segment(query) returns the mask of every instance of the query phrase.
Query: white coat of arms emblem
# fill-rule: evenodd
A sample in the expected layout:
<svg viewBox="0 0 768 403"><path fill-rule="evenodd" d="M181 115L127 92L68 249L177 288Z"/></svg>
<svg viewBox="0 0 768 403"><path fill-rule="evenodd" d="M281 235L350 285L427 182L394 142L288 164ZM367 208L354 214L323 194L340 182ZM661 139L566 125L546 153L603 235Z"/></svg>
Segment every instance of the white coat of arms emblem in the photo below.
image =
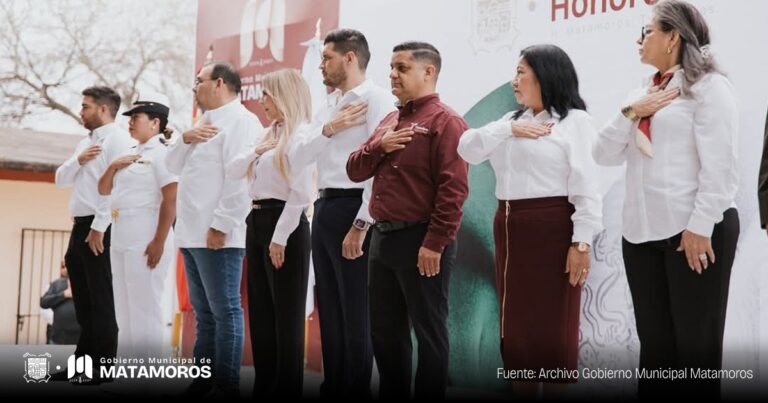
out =
<svg viewBox="0 0 768 403"><path fill-rule="evenodd" d="M25 358L25 371L24 378L27 383L32 382L40 383L49 381L50 377L49 371L50 367L49 359L51 358L51 353L46 353L37 355L26 353L22 356Z"/></svg>

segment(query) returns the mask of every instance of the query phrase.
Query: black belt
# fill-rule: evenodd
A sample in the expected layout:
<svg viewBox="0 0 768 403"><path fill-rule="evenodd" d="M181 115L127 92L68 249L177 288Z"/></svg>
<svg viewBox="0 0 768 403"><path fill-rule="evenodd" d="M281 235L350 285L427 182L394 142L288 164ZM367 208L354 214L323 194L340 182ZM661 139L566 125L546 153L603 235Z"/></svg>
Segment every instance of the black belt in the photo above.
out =
<svg viewBox="0 0 768 403"><path fill-rule="evenodd" d="M91 216L83 216L75 217L73 218L75 223L79 224L84 223L89 223L93 221L95 217L94 215L89 215Z"/></svg>
<svg viewBox="0 0 768 403"><path fill-rule="evenodd" d="M418 225L427 223L428 219L416 222L398 221L376 221L373 225L377 230L383 233L391 232L401 230Z"/></svg>
<svg viewBox="0 0 768 403"><path fill-rule="evenodd" d="M268 209L283 208L286 202L282 200L276 199L264 199L260 200L254 200L252 204L252 210Z"/></svg>
<svg viewBox="0 0 768 403"><path fill-rule="evenodd" d="M324 189L320 189L318 192L318 199L327 198L358 197L362 197L363 192L362 188L343 189L337 188L328 188Z"/></svg>

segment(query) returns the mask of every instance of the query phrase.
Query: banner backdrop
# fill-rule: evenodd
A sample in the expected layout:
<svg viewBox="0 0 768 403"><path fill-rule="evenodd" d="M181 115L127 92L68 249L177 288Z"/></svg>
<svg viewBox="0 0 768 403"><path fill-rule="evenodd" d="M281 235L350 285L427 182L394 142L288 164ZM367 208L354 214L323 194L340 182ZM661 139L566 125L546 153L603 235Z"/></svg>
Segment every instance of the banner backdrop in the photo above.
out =
<svg viewBox="0 0 768 403"><path fill-rule="evenodd" d="M284 66L304 66L305 77L313 83L312 49L316 23L319 19L322 36L331 25L357 29L366 34L372 54L367 76L387 89L391 47L405 40L429 41L442 52L443 65L437 88L443 100L464 116L472 127L481 126L516 106L509 82L513 78L520 50L529 44L554 43L569 53L579 73L581 90L590 112L601 125L618 112L627 93L654 72L651 67L640 64L636 44L642 26L650 22L649 0L442 0L240 1L219 2L200 0L200 19L208 21L198 31L197 61L199 67L213 45L213 58L239 62L247 89L242 99L254 112L260 74ZM732 276L725 337L724 368L754 370L753 380L723 380L724 394L758 390L760 372L767 373L768 302L765 291L768 262L768 237L759 227L756 192L758 169L768 102L768 81L764 74L768 59L765 44L768 32L764 19L768 12L768 2L753 0L729 1L693 0L711 25L713 55L735 86L740 105L740 165L738 205L742 228ZM496 371L500 366L497 298L493 281L493 248L491 223L496 205L493 174L487 165L471 168L470 194L459 239L459 265L452 278L450 301L451 356L450 375L452 386L504 389ZM623 168L603 169L598 180L604 192L604 231L595 242L593 270L582 294L580 368L588 370L636 368L639 348L621 254L621 209L624 193ZM610 380L595 373L595 379L581 379L575 388L584 393L607 393L625 397L634 394L637 380ZM282 7L282 19L266 21L264 7ZM251 43L237 30L249 31L256 27ZM283 23L285 32L274 32ZM313 101L323 92L315 90Z"/></svg>

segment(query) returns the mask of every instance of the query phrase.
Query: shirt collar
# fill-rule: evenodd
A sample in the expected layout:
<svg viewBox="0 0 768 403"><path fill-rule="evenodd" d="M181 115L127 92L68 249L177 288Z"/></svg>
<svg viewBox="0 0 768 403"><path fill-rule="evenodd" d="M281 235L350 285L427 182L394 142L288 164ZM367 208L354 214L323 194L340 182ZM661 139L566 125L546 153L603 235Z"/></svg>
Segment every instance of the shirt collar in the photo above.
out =
<svg viewBox="0 0 768 403"><path fill-rule="evenodd" d="M550 112L544 109L534 116L534 114L531 108L527 108L521 117L531 121L540 122L546 122L550 120L560 121L560 115L555 111Z"/></svg>
<svg viewBox="0 0 768 403"><path fill-rule="evenodd" d="M93 130L90 135L92 143L102 142L109 132L115 128L117 128L117 124L114 122L112 122L101 126Z"/></svg>
<svg viewBox="0 0 768 403"><path fill-rule="evenodd" d="M414 113L423 106L427 104L440 101L439 94L433 93L413 100L408 101L403 105L396 101L396 105L399 110L400 116L406 116Z"/></svg>
<svg viewBox="0 0 768 403"><path fill-rule="evenodd" d="M240 98L239 96L231 101L223 105L218 108L205 112L205 116L209 119L210 122L216 121L220 119L225 118L230 114L238 110L241 105Z"/></svg>
<svg viewBox="0 0 768 403"><path fill-rule="evenodd" d="M342 94L342 92L340 89L336 89L330 94L328 98L331 102L333 106L338 105L344 96L348 94L352 94L358 99L362 98L369 92L373 85L372 79L367 79L355 87L349 90L346 94Z"/></svg>
<svg viewBox="0 0 768 403"><path fill-rule="evenodd" d="M678 87L682 81L684 77L684 71L681 65L677 64L668 70L666 72L673 71L673 74L667 85L668 88ZM647 87L651 87L654 85L653 82L654 77L657 73L649 75L646 83ZM661 73L663 74L667 72Z"/></svg>

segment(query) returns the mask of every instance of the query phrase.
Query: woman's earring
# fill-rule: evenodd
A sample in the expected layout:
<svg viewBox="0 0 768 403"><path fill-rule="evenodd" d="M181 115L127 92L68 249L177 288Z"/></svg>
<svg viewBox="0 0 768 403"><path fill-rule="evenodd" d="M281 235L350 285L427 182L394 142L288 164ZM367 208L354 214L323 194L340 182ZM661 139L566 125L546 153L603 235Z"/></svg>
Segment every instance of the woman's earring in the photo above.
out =
<svg viewBox="0 0 768 403"><path fill-rule="evenodd" d="M668 47L666 51L667 54L671 54L672 52L671 47Z"/></svg>

